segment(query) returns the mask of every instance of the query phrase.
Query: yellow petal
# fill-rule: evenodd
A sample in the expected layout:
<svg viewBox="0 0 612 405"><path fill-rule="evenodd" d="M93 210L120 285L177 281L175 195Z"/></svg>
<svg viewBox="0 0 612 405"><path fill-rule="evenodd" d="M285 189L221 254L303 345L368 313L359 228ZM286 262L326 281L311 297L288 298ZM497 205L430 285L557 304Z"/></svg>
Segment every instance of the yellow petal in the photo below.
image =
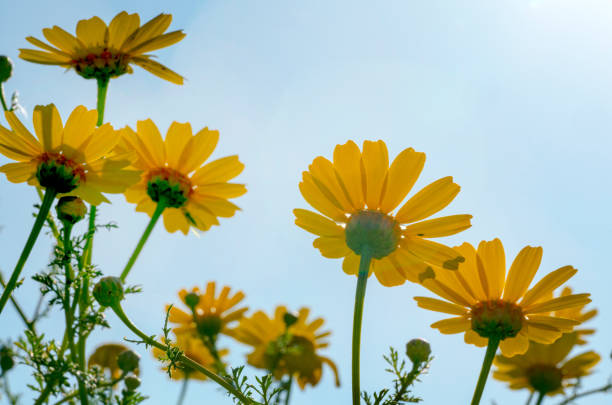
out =
<svg viewBox="0 0 612 405"><path fill-rule="evenodd" d="M174 168L179 167L181 156L185 147L192 137L192 126L188 123L179 123L175 121L169 126L165 140L166 158L169 167Z"/></svg>
<svg viewBox="0 0 612 405"><path fill-rule="evenodd" d="M224 198L226 199L238 197L246 193L246 188L243 184L227 183L214 183L212 184L207 184L198 186L197 191L200 195L210 197Z"/></svg>
<svg viewBox="0 0 612 405"><path fill-rule="evenodd" d="M426 297L413 297L417 302L419 307L430 310L449 314L462 316L467 315L468 311L465 307L461 306L451 303L432 298Z"/></svg>
<svg viewBox="0 0 612 405"><path fill-rule="evenodd" d="M331 258L341 258L346 256L352 252L348 247L343 236L339 237L329 237L325 236L317 238L313 242L313 246L318 249L324 257Z"/></svg>
<svg viewBox="0 0 612 405"><path fill-rule="evenodd" d="M61 137L63 128L61 118L56 108L53 104L50 104L45 106L37 105L34 110L33 117L33 121L35 132L43 146L43 150L48 152L55 151L61 143Z"/></svg>
<svg viewBox="0 0 612 405"><path fill-rule="evenodd" d="M73 111L66 122L63 135L63 150L72 149L76 153L89 138L96 128L97 118L97 110L89 110L83 106L78 106Z"/></svg>
<svg viewBox="0 0 612 405"><path fill-rule="evenodd" d="M541 313L561 310L567 308L582 306L587 304L591 301L587 292L582 294L575 294L557 298L534 304L529 306L523 307L523 314Z"/></svg>
<svg viewBox="0 0 612 405"><path fill-rule="evenodd" d="M4 173L9 181L13 183L19 183L26 182L34 178L37 170L37 164L34 162L21 162L19 163L10 163L0 166L0 172Z"/></svg>
<svg viewBox="0 0 612 405"><path fill-rule="evenodd" d="M471 302L468 298L461 295L462 294L451 287L445 284L436 279L429 278L421 282L425 287L437 295L450 301L460 306L469 307L471 306Z"/></svg>
<svg viewBox="0 0 612 405"><path fill-rule="evenodd" d="M166 153L163 139L157 127L151 119L137 122L137 133L153 159L153 161L157 167L164 167L166 160Z"/></svg>
<svg viewBox="0 0 612 405"><path fill-rule="evenodd" d="M206 209L216 216L228 218L235 215L236 211L240 210L240 208L226 199L218 198L212 198L204 196L199 196L198 193L194 193L191 197L193 203Z"/></svg>
<svg viewBox="0 0 612 405"><path fill-rule="evenodd" d="M500 349L503 355L503 356L510 357L524 353L528 350L529 346L529 339L524 335L519 333L518 335L512 338L507 338L500 342Z"/></svg>
<svg viewBox="0 0 612 405"><path fill-rule="evenodd" d="M166 208L163 212L164 226L168 232L173 233L179 230L186 235L189 230L189 224L184 214L181 209L173 208Z"/></svg>
<svg viewBox="0 0 612 405"><path fill-rule="evenodd" d="M401 285L405 283L406 277L402 271L401 271L394 265L389 256L379 260L375 259L372 260L371 265L372 269L371 270L375 275L378 280L383 286L390 287Z"/></svg>
<svg viewBox="0 0 612 405"><path fill-rule="evenodd" d="M357 145L353 141L349 141L343 145L337 145L334 150L333 163L341 185L344 189L355 210L364 208L365 201L364 198L364 180L362 177L362 172L361 153Z"/></svg>
<svg viewBox="0 0 612 405"><path fill-rule="evenodd" d="M328 160L320 156L315 158L309 168L309 172L314 183L326 197L342 210L346 212L352 212L353 210L352 204L349 200L343 188L340 184L332 163Z"/></svg>
<svg viewBox="0 0 612 405"><path fill-rule="evenodd" d="M407 280L416 283L421 283L423 279L433 274L433 271L429 265L419 258L415 256L401 246L388 256L387 257L394 266L397 272L403 276Z"/></svg>
<svg viewBox="0 0 612 405"><path fill-rule="evenodd" d="M529 339L538 343L546 344L550 344L554 342L562 336L562 332L556 328L547 324L542 324L529 322L527 325L523 325L523 328L526 329L526 334Z"/></svg>
<svg viewBox="0 0 612 405"><path fill-rule="evenodd" d="M79 49L83 48L85 45L72 35L56 25L52 28L43 28L43 34L48 41L53 45L71 55L75 55Z"/></svg>
<svg viewBox="0 0 612 405"><path fill-rule="evenodd" d="M105 47L107 36L107 28L105 23L98 17L94 16L93 18L78 21L76 29L77 38L87 47L90 48Z"/></svg>
<svg viewBox="0 0 612 405"><path fill-rule="evenodd" d="M334 237L343 236L344 232L344 228L338 225L334 222L322 216L307 210L301 209L294 209L294 214L296 217L295 223L299 226L307 231L320 236L332 236Z"/></svg>
<svg viewBox="0 0 612 405"><path fill-rule="evenodd" d="M497 238L491 241L483 241L479 243L477 254L483 265L485 270L488 289L488 299L498 299L502 297L502 292L504 288L506 267L505 269L505 255L503 247L500 240Z"/></svg>
<svg viewBox="0 0 612 405"><path fill-rule="evenodd" d="M113 130L112 126L108 123L107 123L95 129L84 148L83 147L83 152L88 162L92 162L101 158L109 155L113 149L117 144L119 140L119 132Z"/></svg>
<svg viewBox="0 0 612 405"><path fill-rule="evenodd" d="M40 64L65 66L66 67L70 66L70 60L72 59L56 54L43 51L26 49L19 49L20 51L19 57L27 61Z"/></svg>
<svg viewBox="0 0 612 405"><path fill-rule="evenodd" d="M411 236L416 236L428 238L449 236L460 232L470 227L472 215L454 215L423 221L409 225L404 229L404 233Z"/></svg>
<svg viewBox="0 0 612 405"><path fill-rule="evenodd" d="M343 260L342 268L345 273L351 275L357 275L359 271L360 260L360 256L356 255L354 252L350 252Z"/></svg>
<svg viewBox="0 0 612 405"><path fill-rule="evenodd" d="M580 324L580 322L576 320L566 319L563 318L544 315L530 315L529 318L528 323L545 324L549 325L563 332L571 332L576 325Z"/></svg>
<svg viewBox="0 0 612 405"><path fill-rule="evenodd" d="M7 130L4 127L0 126L2 129L1 133L6 137L4 144L8 146L14 146L22 150L31 156L37 156L43 152L41 145L37 140L18 119L14 112L9 111L5 113L5 117L10 126L13 130L16 136L15 137ZM16 142L10 142L12 137Z"/></svg>
<svg viewBox="0 0 612 405"><path fill-rule="evenodd" d="M476 249L469 243L463 243L462 245L454 248L461 256L465 258L465 262L461 263L458 270L455 275L459 284L463 286L467 293L469 293L472 298L477 301L484 301L488 299L483 289L479 276L476 253Z"/></svg>
<svg viewBox="0 0 612 405"><path fill-rule="evenodd" d="M364 141L362 157L365 171L366 189L366 194L365 198L368 208L373 209L378 209L383 198L383 190L384 184L389 168L389 161L387 148L384 141L380 140L376 142L368 141Z"/></svg>
<svg viewBox="0 0 612 405"><path fill-rule="evenodd" d="M464 259L459 253L447 246L428 240L417 237L405 237L401 242L401 246L416 256L429 263L446 269L455 270L458 268L459 263L463 263Z"/></svg>
<svg viewBox="0 0 612 405"><path fill-rule="evenodd" d="M190 221L192 220L196 223L191 225L195 225L199 230L207 231L211 226L220 224L216 216L211 213L208 209L199 205L189 205L188 210L190 217L187 219Z"/></svg>
<svg viewBox="0 0 612 405"><path fill-rule="evenodd" d="M186 35L186 34L179 30L157 36L130 49L126 52L132 55L137 55L164 48L172 45L182 40Z"/></svg>
<svg viewBox="0 0 612 405"><path fill-rule="evenodd" d="M182 153L177 170L183 173L190 173L199 168L210 156L216 147L219 137L219 131L215 130L210 130L206 127L205 127L189 140Z"/></svg>
<svg viewBox="0 0 612 405"><path fill-rule="evenodd" d="M470 320L464 317L456 317L442 320L431 324L431 327L438 329L441 333L446 334L454 334L464 332L470 329L471 325Z"/></svg>
<svg viewBox="0 0 612 405"><path fill-rule="evenodd" d="M531 289L526 293L520 304L523 307L527 307L539 301L543 298L547 297L547 295L572 277L577 271L576 269L571 266L565 266L550 273L544 277Z"/></svg>
<svg viewBox="0 0 612 405"><path fill-rule="evenodd" d="M0 152L11 159L19 161L29 161L36 157L40 154L38 153L31 154L32 148L16 133L8 130L0 125Z"/></svg>
<svg viewBox="0 0 612 405"><path fill-rule="evenodd" d="M90 204L97 206L104 202L109 203L108 199L95 187L91 186L86 183L81 183L75 190L68 194L76 196L82 199Z"/></svg>
<svg viewBox="0 0 612 405"><path fill-rule="evenodd" d="M588 374L589 370L595 366L602 358L596 353L592 351L589 351L576 356L569 360L563 365L561 369L565 378L574 378L581 377Z"/></svg>
<svg viewBox="0 0 612 405"><path fill-rule="evenodd" d="M145 56L139 56L132 59L135 64L155 75L163 79L175 84L182 85L185 79L182 76L163 65Z"/></svg>
<svg viewBox="0 0 612 405"><path fill-rule="evenodd" d="M411 147L401 152L394 160L389 170L387 182L386 190L380 205L381 212L387 213L396 208L402 201L413 187L419 176L423 168L425 161L425 154L421 152L416 152Z"/></svg>
<svg viewBox="0 0 612 405"><path fill-rule="evenodd" d="M71 59L72 61L72 56L69 54L54 47L50 46L42 41L41 41L34 37L30 36L29 35L26 39L26 40L36 46L47 51L64 57L64 58L68 63Z"/></svg>
<svg viewBox="0 0 612 405"><path fill-rule="evenodd" d="M131 35L128 38L124 43L122 50L132 49L131 48L160 35L168 28L172 20L172 15L168 14L160 14L146 23Z"/></svg>
<svg viewBox="0 0 612 405"><path fill-rule="evenodd" d="M192 184L198 185L208 183L219 183L228 181L239 175L244 170L244 164L240 162L237 155L234 155L215 160L198 169L191 178Z"/></svg>
<svg viewBox="0 0 612 405"><path fill-rule="evenodd" d="M127 38L135 32L139 28L140 22L139 15L136 13L132 14L122 11L121 13L117 14L109 24L109 38L108 45L110 49L117 50L121 49L123 44Z"/></svg>
<svg viewBox="0 0 612 405"><path fill-rule="evenodd" d="M479 335L474 331L471 329L466 331L464 335L464 339L465 343L469 344L473 344L477 346L478 347L486 347L488 343L488 339L484 338Z"/></svg>
<svg viewBox="0 0 612 405"><path fill-rule="evenodd" d="M401 223L409 223L418 221L428 217L436 213L446 207L455 197L459 193L460 187L452 181L452 177L449 176L438 180L428 185L412 197L400 208L395 217L396 220Z"/></svg>
<svg viewBox="0 0 612 405"><path fill-rule="evenodd" d="M540 265L542 256L542 247L537 247L525 246L519 253L513 262L509 271L503 298L506 302L515 302L521 298L531 283Z"/></svg>
<svg viewBox="0 0 612 405"><path fill-rule="evenodd" d="M303 180L299 184L299 188L304 199L314 208L326 216L333 219L338 222L346 222L346 214L341 208L328 198L315 183L312 175L308 172L303 172Z"/></svg>

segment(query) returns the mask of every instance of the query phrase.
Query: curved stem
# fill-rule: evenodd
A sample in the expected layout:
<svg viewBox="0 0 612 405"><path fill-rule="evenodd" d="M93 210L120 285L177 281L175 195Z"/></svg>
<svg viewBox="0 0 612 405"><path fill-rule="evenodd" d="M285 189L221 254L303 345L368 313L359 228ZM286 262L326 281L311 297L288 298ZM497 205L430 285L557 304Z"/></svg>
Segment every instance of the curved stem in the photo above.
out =
<svg viewBox="0 0 612 405"><path fill-rule="evenodd" d="M166 206L161 200L157 205L155 210L145 230L126 265L122 272L120 276L121 281L124 282L126 278L138 257L147 240Z"/></svg>
<svg viewBox="0 0 612 405"><path fill-rule="evenodd" d="M363 309L367 282L371 260L371 256L366 252L361 255L356 291L354 311L352 346L352 395L353 405L360 405L360 347Z"/></svg>
<svg viewBox="0 0 612 405"><path fill-rule="evenodd" d="M38 236L46 219L56 195L57 194L55 190L47 188L36 219L25 245L9 281L0 298L0 314L12 293L15 288L21 272L37 239Z"/></svg>
<svg viewBox="0 0 612 405"><path fill-rule="evenodd" d="M489 338L486 353L483 362L480 374L478 381L471 404L472 405L478 405L480 402L491 366L500 342L499 338Z"/></svg>
<svg viewBox="0 0 612 405"><path fill-rule="evenodd" d="M98 78L97 81L97 90L98 88L97 97L97 105L98 117L97 126L101 126L104 121L104 116L106 96L110 79L111 78Z"/></svg>
<svg viewBox="0 0 612 405"><path fill-rule="evenodd" d="M2 105L3 110L6 111L11 111L7 106L6 101L5 103L4 88L4 83L2 82L0 82L0 101Z"/></svg>
<svg viewBox="0 0 612 405"><path fill-rule="evenodd" d="M567 398L558 404L559 405L566 405L572 403L575 399L587 396L598 393L605 393L611 390L612 390L612 383L609 383L601 387L580 393L577 393Z"/></svg>
<svg viewBox="0 0 612 405"><path fill-rule="evenodd" d="M180 393L178 398L177 405L182 405L184 401L186 394L188 385L189 377L189 373L185 373L185 377L183 381Z"/></svg>
<svg viewBox="0 0 612 405"><path fill-rule="evenodd" d="M540 390L536 404L537 405L541 405L543 401L545 396L545 392L541 391Z"/></svg>
<svg viewBox="0 0 612 405"><path fill-rule="evenodd" d="M245 396L224 379L182 353L178 356L178 360L188 367L203 374L221 386L245 404L261 405ZM135 334L143 340L147 344L166 352L168 351L169 347L155 340L138 329L131 321L124 312L120 304L118 304L111 307L111 308L122 322Z"/></svg>

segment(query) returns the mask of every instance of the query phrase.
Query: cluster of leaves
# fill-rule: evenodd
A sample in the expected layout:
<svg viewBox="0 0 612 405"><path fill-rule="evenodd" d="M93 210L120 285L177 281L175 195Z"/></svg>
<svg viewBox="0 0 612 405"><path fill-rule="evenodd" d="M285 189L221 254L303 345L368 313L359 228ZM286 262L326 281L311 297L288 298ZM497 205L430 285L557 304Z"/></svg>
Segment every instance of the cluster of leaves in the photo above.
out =
<svg viewBox="0 0 612 405"><path fill-rule="evenodd" d="M230 373L225 376L226 380L242 394L246 397L263 405L275 405L279 403L281 397L281 393L287 389L282 384L274 385L274 377L270 374L255 377L255 384L249 382L248 376L243 375L244 365L236 368L232 368ZM250 405L243 402L238 398L232 395L234 403L238 405ZM256 394L259 399L255 399Z"/></svg>

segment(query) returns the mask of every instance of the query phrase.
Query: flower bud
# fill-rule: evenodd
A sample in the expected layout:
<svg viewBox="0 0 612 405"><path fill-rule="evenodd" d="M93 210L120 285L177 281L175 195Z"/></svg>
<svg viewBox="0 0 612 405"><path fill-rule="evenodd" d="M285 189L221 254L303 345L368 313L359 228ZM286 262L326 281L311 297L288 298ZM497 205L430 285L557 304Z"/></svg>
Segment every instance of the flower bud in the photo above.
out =
<svg viewBox="0 0 612 405"><path fill-rule="evenodd" d="M118 304L124 297L123 289L121 280L118 277L108 276L100 279L93 289L93 295L100 305L105 306L113 306Z"/></svg>
<svg viewBox="0 0 612 405"><path fill-rule="evenodd" d="M290 312L286 312L283 316L283 320L287 328L288 328L293 325L297 322L298 318L297 316Z"/></svg>
<svg viewBox="0 0 612 405"><path fill-rule="evenodd" d="M200 298L198 294L191 292L186 295L184 300L186 305L191 309L195 308L198 304L200 300Z"/></svg>
<svg viewBox="0 0 612 405"><path fill-rule="evenodd" d="M117 363L119 367L122 371L127 373L138 369L139 365L140 355L139 355L131 350L127 350L119 354L117 358Z"/></svg>
<svg viewBox="0 0 612 405"><path fill-rule="evenodd" d="M64 223L67 223L73 225L75 224L84 218L87 212L87 208L83 201L79 198L72 196L65 196L60 198L56 206L56 210L58 219Z"/></svg>
<svg viewBox="0 0 612 405"><path fill-rule="evenodd" d="M133 375L130 375L126 377L124 381L126 389L129 391L134 391L140 386L141 382L139 378Z"/></svg>
<svg viewBox="0 0 612 405"><path fill-rule="evenodd" d="M9 347L5 346L1 346L3 347L0 347L0 368L2 372L3 373L4 373L11 369L14 365L14 361L12 357L12 352Z"/></svg>
<svg viewBox="0 0 612 405"><path fill-rule="evenodd" d="M431 354L431 349L430 345L426 340L417 338L409 341L406 345L406 353L410 360L415 364L419 364L427 361Z"/></svg>
<svg viewBox="0 0 612 405"><path fill-rule="evenodd" d="M8 56L1 55L0 58L0 83L5 82L11 77L13 68L13 64L10 58L6 57Z"/></svg>

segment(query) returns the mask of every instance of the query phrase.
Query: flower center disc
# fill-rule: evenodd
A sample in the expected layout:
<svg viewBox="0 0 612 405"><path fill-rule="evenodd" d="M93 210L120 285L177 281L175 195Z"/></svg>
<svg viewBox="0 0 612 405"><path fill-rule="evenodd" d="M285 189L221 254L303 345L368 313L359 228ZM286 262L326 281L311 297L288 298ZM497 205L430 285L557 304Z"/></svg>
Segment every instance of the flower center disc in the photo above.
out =
<svg viewBox="0 0 612 405"><path fill-rule="evenodd" d="M555 366L547 364L537 364L530 367L526 372L527 377L530 384L536 391L547 393L555 391L562 387L562 378L563 376L560 370Z"/></svg>
<svg viewBox="0 0 612 405"><path fill-rule="evenodd" d="M390 254L397 248L401 235L401 230L399 224L391 217L378 211L370 210L363 210L354 214L350 217L345 230L346 242L349 248L359 255L368 254L372 257L378 259L384 258Z"/></svg>
<svg viewBox="0 0 612 405"><path fill-rule="evenodd" d="M59 193L67 193L77 188L80 182L85 180L85 171L81 165L67 158L63 155L56 153L51 153L45 152L38 159L40 162L37 168L36 176L41 186L45 188L49 188L53 189Z"/></svg>
<svg viewBox="0 0 612 405"><path fill-rule="evenodd" d="M78 74L87 79L107 79L120 76L128 71L129 56L120 52L112 53L107 47L94 52L90 53L85 56L72 60L71 63Z"/></svg>
<svg viewBox="0 0 612 405"><path fill-rule="evenodd" d="M497 338L501 340L512 337L515 337L522 328L523 315L521 308L513 304L500 300L493 300L495 301L479 302L471 309L472 318L471 322L472 328L475 331L482 337L487 338Z"/></svg>
<svg viewBox="0 0 612 405"><path fill-rule="evenodd" d="M182 207L186 202L192 190L191 182L187 177L175 170L167 168L160 168L149 172L148 176L147 193L154 202L160 202L162 199L167 207L176 208Z"/></svg>

